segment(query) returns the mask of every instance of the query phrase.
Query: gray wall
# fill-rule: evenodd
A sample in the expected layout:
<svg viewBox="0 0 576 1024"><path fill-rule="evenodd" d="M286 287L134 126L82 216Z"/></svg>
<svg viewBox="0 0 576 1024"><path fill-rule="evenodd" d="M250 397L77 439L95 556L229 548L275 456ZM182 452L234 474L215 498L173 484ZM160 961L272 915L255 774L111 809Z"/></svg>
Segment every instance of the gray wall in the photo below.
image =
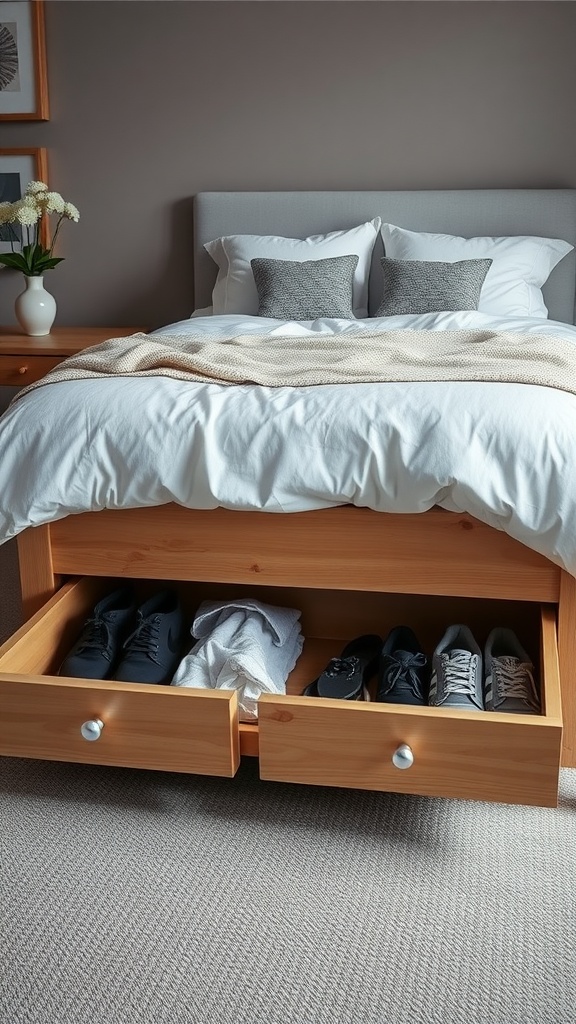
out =
<svg viewBox="0 0 576 1024"><path fill-rule="evenodd" d="M576 133L574 129L576 4L569 2L333 2L179 2L146 0L65 2L46 0L46 18L51 118L49 123L25 124L0 123L0 146L45 145L49 150L51 184L81 209L81 223L64 225L59 253L67 260L45 278L58 303L58 324L135 324L153 327L187 316L192 308L191 195L201 189L542 187L576 187ZM13 299L21 287L19 275L4 270L0 275L0 322L13 323Z"/></svg>

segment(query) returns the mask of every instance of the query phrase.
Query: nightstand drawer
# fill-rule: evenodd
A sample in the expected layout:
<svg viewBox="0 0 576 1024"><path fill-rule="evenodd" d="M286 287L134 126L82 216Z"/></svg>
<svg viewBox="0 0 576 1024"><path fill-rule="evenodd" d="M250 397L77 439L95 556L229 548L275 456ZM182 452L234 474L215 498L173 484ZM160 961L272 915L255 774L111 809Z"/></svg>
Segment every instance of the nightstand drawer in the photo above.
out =
<svg viewBox="0 0 576 1024"><path fill-rule="evenodd" d="M13 328L0 326L0 386L10 386L23 387L40 379L67 358L90 347L97 345L110 338L128 336L145 329L137 327L54 327L48 335L36 337L29 336Z"/></svg>
<svg viewBox="0 0 576 1024"><path fill-rule="evenodd" d="M14 756L226 776L232 777L237 770L240 758L236 692L204 690L60 677L54 674L108 581L83 579L69 582L0 649L0 754Z"/></svg>
<svg viewBox="0 0 576 1024"><path fill-rule="evenodd" d="M56 366L61 363L64 357L12 355L1 354L0 359L0 385L7 386L23 387L40 379Z"/></svg>
<svg viewBox="0 0 576 1024"><path fill-rule="evenodd" d="M540 618L542 715L523 715L461 711L377 703L351 702L319 698L263 695L259 707L259 752L261 777L269 780L549 806L556 806L559 774L562 727L555 616L552 606L542 606Z"/></svg>

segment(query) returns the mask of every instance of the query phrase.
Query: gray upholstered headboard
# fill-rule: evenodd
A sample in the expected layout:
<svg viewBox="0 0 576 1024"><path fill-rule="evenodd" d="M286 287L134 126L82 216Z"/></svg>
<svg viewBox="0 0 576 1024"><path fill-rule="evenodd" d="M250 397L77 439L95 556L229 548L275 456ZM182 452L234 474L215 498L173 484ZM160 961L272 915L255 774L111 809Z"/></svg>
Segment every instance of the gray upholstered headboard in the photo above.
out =
<svg viewBox="0 0 576 1024"><path fill-rule="evenodd" d="M378 215L385 221L416 231L437 231L469 237L480 235L532 235L564 239L576 246L576 189L522 190L394 191L230 192L206 192L198 194L194 200L195 308L211 305L211 294L217 272L215 264L203 248L203 243L220 236L232 234L272 234L302 238L308 235L353 227ZM576 250L564 258L551 274L542 291L552 319L573 324L576 283ZM371 293L377 294L380 277L379 258L383 250L377 244L374 254Z"/></svg>

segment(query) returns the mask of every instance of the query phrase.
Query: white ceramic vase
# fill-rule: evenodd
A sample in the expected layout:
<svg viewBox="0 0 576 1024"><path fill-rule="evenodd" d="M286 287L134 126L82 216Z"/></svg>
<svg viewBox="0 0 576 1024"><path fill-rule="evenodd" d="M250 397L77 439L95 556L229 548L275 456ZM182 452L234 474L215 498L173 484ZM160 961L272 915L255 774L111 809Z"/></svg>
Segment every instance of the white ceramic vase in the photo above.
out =
<svg viewBox="0 0 576 1024"><path fill-rule="evenodd" d="M30 336L43 336L49 334L56 315L56 302L54 298L43 286L43 276L25 276L26 289L15 299L15 312L17 319L25 333Z"/></svg>

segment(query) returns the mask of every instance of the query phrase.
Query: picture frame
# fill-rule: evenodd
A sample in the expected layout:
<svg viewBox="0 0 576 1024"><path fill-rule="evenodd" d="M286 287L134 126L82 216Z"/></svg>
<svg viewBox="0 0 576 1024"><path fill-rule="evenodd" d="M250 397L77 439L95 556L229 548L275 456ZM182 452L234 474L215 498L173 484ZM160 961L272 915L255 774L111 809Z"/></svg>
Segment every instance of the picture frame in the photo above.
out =
<svg viewBox="0 0 576 1024"><path fill-rule="evenodd" d="M44 11L44 0L1 0L0 5L0 121L45 121L49 119Z"/></svg>
<svg viewBox="0 0 576 1024"><path fill-rule="evenodd" d="M20 149L0 149L0 202L15 202L21 197L30 181L40 180L47 182L48 169L47 150L43 148L22 148ZM0 252L20 251L26 240L22 241L22 230L18 231L13 225L0 225ZM44 217L40 227L40 243L47 248L49 244L48 229L48 218ZM14 238L14 230L20 237Z"/></svg>

